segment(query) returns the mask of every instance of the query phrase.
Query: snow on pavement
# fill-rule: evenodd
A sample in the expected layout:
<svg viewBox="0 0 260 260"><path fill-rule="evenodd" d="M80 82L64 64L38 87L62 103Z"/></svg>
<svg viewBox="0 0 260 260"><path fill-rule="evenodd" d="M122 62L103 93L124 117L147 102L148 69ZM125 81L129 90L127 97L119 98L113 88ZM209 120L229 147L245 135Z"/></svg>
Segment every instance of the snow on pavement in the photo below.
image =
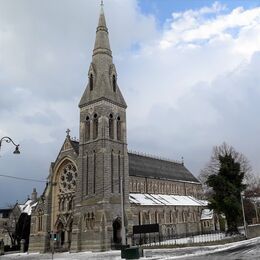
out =
<svg viewBox="0 0 260 260"><path fill-rule="evenodd" d="M240 241L222 245L207 246L178 248L170 249L144 249L145 257L140 259L158 260L156 259L179 259L187 257L197 256L216 253L227 250L234 249L234 250L247 245L252 245L260 243L260 237L251 239ZM121 259L120 251L96 252L89 252L71 253L55 253L53 259L66 260L68 259L73 260L116 260ZM1 260L17 260L15 259L24 260L34 260L38 259L43 260L52 259L51 254L28 253L18 253L1 256L0 257Z"/></svg>

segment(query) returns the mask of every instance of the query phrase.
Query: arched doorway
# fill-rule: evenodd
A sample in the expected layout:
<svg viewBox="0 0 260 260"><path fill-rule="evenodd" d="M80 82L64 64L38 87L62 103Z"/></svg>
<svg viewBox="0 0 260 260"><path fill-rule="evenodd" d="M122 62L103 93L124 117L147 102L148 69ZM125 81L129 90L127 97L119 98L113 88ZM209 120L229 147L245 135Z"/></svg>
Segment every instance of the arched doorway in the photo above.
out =
<svg viewBox="0 0 260 260"><path fill-rule="evenodd" d="M58 235L57 239L59 247L61 247L62 248L64 244L65 240L65 234L64 225L60 222L57 227L57 235Z"/></svg>
<svg viewBox="0 0 260 260"><path fill-rule="evenodd" d="M121 234L121 229L122 227L121 222L121 218L117 217L113 222L113 243L116 244L121 244L122 239Z"/></svg>

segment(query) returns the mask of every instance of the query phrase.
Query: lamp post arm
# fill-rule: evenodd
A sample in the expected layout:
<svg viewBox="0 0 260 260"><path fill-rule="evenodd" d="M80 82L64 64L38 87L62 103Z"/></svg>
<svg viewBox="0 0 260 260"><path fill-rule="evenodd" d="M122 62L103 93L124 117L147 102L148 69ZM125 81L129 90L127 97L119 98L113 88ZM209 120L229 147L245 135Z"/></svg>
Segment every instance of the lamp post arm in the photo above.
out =
<svg viewBox="0 0 260 260"><path fill-rule="evenodd" d="M16 154L20 154L19 148L19 144L16 144L10 137L6 136L5 136L1 138L0 141L0 152L1 150L2 142L4 141L8 143L12 143L15 147L15 151L12 153Z"/></svg>
<svg viewBox="0 0 260 260"><path fill-rule="evenodd" d="M11 143L15 146L19 146L19 144L15 144L14 141L9 137L5 136L1 138L0 141L0 147L1 149L2 142L5 141L8 143Z"/></svg>

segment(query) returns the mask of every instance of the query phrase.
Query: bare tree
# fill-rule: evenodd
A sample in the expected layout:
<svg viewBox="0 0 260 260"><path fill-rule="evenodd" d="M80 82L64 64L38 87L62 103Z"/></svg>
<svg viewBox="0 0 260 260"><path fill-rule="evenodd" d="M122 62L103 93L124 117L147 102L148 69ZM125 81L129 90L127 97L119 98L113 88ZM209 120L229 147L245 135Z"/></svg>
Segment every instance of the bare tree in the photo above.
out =
<svg viewBox="0 0 260 260"><path fill-rule="evenodd" d="M10 238L12 246L18 245L17 244L16 227L21 213L19 208L18 204L12 205L13 204L9 204L8 207L11 211L7 220L2 222L0 227L3 231L4 232L8 234Z"/></svg>

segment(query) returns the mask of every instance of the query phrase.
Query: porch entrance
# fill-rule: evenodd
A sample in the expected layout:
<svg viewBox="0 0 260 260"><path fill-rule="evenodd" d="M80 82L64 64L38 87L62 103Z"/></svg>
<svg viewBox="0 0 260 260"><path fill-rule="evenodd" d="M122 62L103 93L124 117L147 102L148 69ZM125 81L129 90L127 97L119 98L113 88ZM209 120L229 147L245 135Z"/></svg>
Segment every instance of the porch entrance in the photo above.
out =
<svg viewBox="0 0 260 260"><path fill-rule="evenodd" d="M72 223L72 222L66 227L65 228L62 222L59 222L58 227L57 225L56 241L54 241L55 243L55 248L60 251L68 251L70 250L71 242Z"/></svg>
<svg viewBox="0 0 260 260"><path fill-rule="evenodd" d="M121 245L122 240L121 233L122 224L121 223L121 218L117 217L113 222L113 237L112 241L115 246L117 245Z"/></svg>

